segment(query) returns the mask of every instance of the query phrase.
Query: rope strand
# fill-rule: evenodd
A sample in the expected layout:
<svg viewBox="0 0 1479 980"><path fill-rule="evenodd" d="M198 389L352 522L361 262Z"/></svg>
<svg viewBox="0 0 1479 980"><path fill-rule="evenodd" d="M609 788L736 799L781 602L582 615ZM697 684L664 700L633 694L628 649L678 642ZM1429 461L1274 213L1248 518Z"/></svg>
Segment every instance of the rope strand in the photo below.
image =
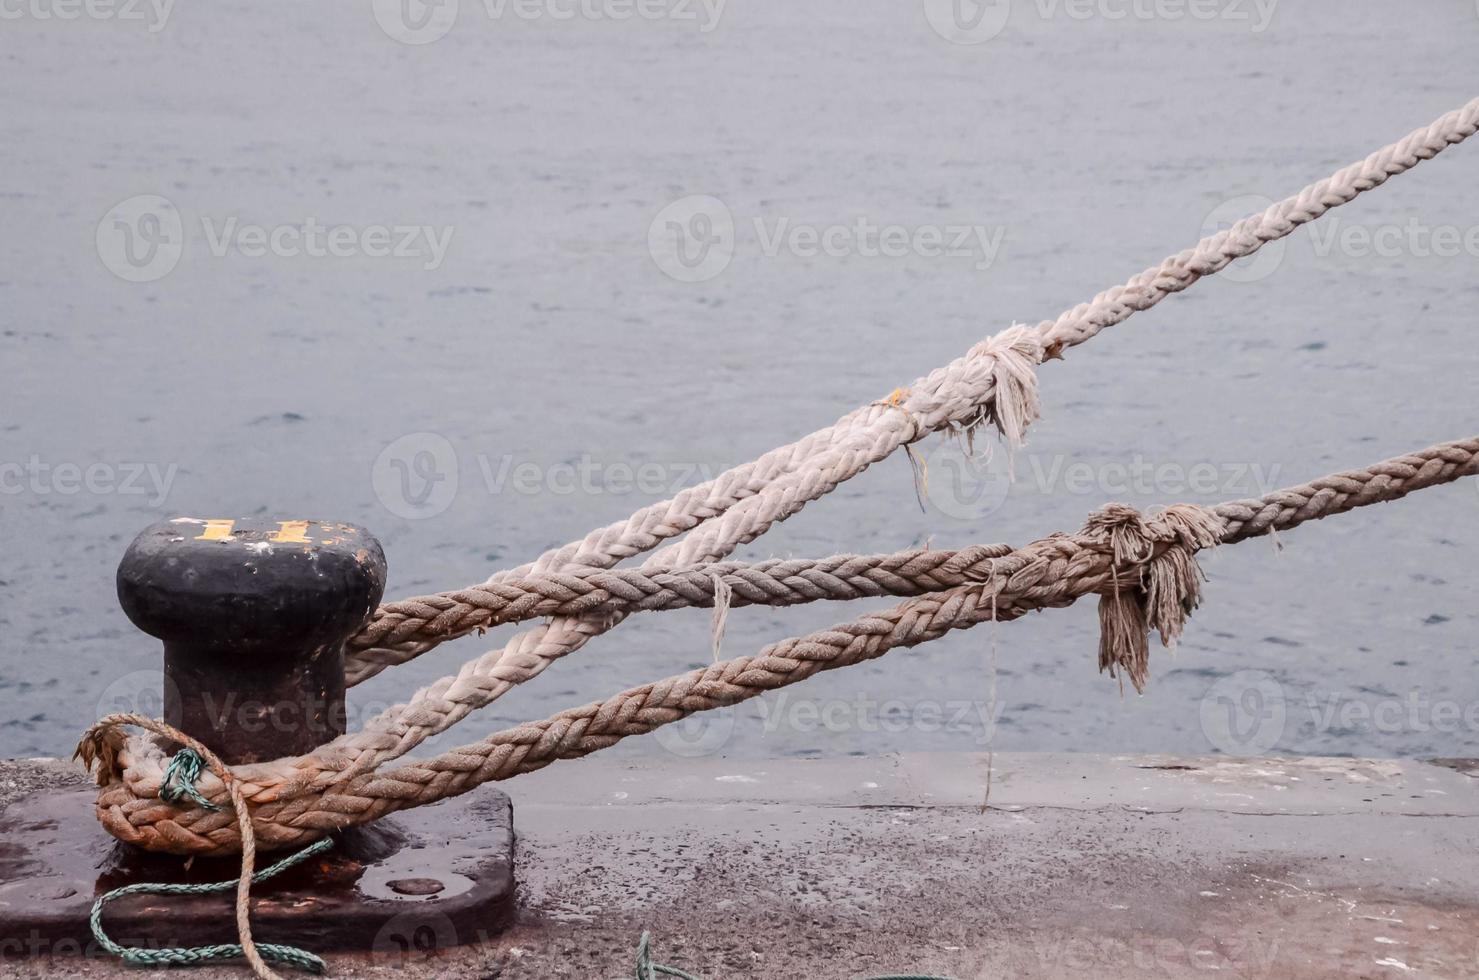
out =
<svg viewBox="0 0 1479 980"><path fill-rule="evenodd" d="M892 649L910 647L993 618L1003 623L1038 609L1068 606L1085 595L1121 592L1138 610L1139 626L1107 646L1104 667L1125 668L1132 681L1144 682L1144 632L1155 627L1171 642L1190 607L1196 580L1190 555L1216 541L1226 544L1385 501L1479 472L1479 437L1436 446L1250 500L1234 501L1211 508L1174 507L1149 518L1107 506L1076 535L1055 534L993 558L980 580L911 598L898 605L816 633L771 644L756 655L731 659L645 685L400 767L343 777L345 772L291 768L293 759L238 768L237 779L248 786L260 837L267 848L298 847L330 830L371 821L388 813L467 792L480 784L534 771L559 760L577 758L706 709L735 704L828 670L878 657ZM227 815L197 809L163 812L154 801L167 764L159 745L131 739L110 756L98 752L99 818L112 835L150 850L227 855L240 845L238 830ZM219 802L220 786L203 776L202 794ZM1175 574L1153 575L1151 569L1171 555ZM1125 538L1125 527L1142 526L1138 540Z"/></svg>
<svg viewBox="0 0 1479 980"><path fill-rule="evenodd" d="M1040 413L1035 367L1230 264L1473 135L1479 128L1478 98L1386 147L1147 270L1034 328L1015 326L974 346L966 355L882 399L859 408L831 426L586 536L519 568L491 576L488 585L531 572L561 571L574 567L607 568L687 531L693 534L656 552L641 567L650 571L719 560L901 447L942 429L970 431L984 419L996 425L1010 447L1021 442L1025 429ZM339 767L348 780L402 756L620 623L626 616L561 616L520 634L367 723L362 732L346 736L317 751L314 765ZM346 654L347 685L357 684L387 667L413 658L455 634L403 643L397 647L351 645Z"/></svg>

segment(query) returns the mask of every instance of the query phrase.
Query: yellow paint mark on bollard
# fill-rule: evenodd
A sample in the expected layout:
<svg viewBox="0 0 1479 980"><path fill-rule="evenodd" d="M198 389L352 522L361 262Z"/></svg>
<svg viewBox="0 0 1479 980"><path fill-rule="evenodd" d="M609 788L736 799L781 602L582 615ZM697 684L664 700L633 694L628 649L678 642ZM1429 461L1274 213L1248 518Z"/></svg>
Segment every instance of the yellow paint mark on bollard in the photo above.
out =
<svg viewBox="0 0 1479 980"><path fill-rule="evenodd" d="M225 520L214 519L205 521L206 527L202 534L198 536L195 540L219 541L230 540L234 526L235 520Z"/></svg>
<svg viewBox="0 0 1479 980"><path fill-rule="evenodd" d="M278 522L279 530L268 536L268 540L274 543L311 543L306 533L310 522L306 520L302 521L284 521Z"/></svg>

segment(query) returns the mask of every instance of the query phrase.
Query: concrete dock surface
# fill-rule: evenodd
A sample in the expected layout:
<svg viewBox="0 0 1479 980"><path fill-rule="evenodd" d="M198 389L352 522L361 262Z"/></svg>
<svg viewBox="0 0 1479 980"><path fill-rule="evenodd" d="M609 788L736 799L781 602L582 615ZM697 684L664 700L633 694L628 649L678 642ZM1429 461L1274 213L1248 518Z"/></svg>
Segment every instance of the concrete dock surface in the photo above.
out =
<svg viewBox="0 0 1479 980"><path fill-rule="evenodd" d="M1002 753L989 760L984 754L907 754L820 760L682 760L634 764L593 759L558 766L501 785L514 797L520 918L512 929L457 948L425 904L376 938L373 955L324 951L332 976L379 978L631 978L638 935L651 930L654 960L715 980L728 977L849 978L887 974L934 974L959 978L1440 978L1479 977L1479 766L1472 762L1309 758L1251 760ZM139 977L153 973L67 950L24 950L25 938L6 936L0 974L21 977ZM34 759L0 763L0 804L24 806L28 793L84 779L75 766ZM208 979L250 976L244 967L225 965L175 975ZM229 904L222 898L223 941L231 935Z"/></svg>

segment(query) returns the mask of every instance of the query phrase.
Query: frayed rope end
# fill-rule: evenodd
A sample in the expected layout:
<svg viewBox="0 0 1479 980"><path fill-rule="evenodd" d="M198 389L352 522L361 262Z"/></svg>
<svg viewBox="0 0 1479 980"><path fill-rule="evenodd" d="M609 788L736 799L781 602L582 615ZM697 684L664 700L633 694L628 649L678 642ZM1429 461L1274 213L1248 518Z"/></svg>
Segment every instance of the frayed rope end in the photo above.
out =
<svg viewBox="0 0 1479 980"><path fill-rule="evenodd" d="M84 733L75 750L72 759L80 760L85 769L93 775L98 786L105 786L121 778L122 769L118 762L126 740L125 734L113 725L97 724Z"/></svg>
<svg viewBox="0 0 1479 980"><path fill-rule="evenodd" d="M714 590L712 621L712 656L715 663L720 661L723 638L731 605L733 591L731 586L716 572L711 577Z"/></svg>
<svg viewBox="0 0 1479 980"><path fill-rule="evenodd" d="M1099 608L1100 626L1099 667L1113 677L1127 676L1138 693L1143 693L1149 678L1149 631L1158 631L1163 646L1173 649L1183 632L1187 618L1200 605L1204 576L1194 554L1219 543L1224 522L1214 512L1192 505L1178 504L1148 518L1124 504L1110 504L1089 517L1083 535L1105 547L1116 565L1109 590L1101 595Z"/></svg>
<svg viewBox="0 0 1479 980"><path fill-rule="evenodd" d="M1020 325L1015 325L974 347L970 354L992 357L993 397L983 408L983 418L999 430L1010 454L1024 445L1026 429L1041 417L1041 403L1036 368L1043 362L1044 352L1040 339L1032 330Z"/></svg>

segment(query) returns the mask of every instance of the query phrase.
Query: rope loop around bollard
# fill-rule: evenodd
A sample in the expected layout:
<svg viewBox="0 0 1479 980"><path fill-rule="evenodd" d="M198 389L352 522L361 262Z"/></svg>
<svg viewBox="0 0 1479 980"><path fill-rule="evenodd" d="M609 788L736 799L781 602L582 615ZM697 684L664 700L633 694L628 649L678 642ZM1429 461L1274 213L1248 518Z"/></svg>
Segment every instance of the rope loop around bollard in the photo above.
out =
<svg viewBox="0 0 1479 980"><path fill-rule="evenodd" d="M95 768L100 774L115 765L123 743L122 726L138 726L182 746L168 766L169 777L161 784L160 795L165 795L165 785L175 786L169 792L176 795L198 793L193 784L202 775L201 763L222 781L228 793L242 839L240 873L236 880L196 885L145 883L125 886L102 895L94 904L89 919L94 936L103 948L128 962L143 965L194 965L229 958L245 958L258 980L281 980L266 964L269 959L320 974L327 968L319 957L294 947L272 944L259 945L253 940L250 923L250 885L272 877L334 846L332 837L324 837L262 871L255 874L256 840L251 815L239 782L220 758L202 743L164 721L137 714L121 713L103 717L84 734L74 755L90 770ZM101 926L102 910L108 903L131 894L201 894L235 890L235 922L240 943L201 947L153 950L124 947L112 941ZM188 775L188 788L176 785Z"/></svg>

